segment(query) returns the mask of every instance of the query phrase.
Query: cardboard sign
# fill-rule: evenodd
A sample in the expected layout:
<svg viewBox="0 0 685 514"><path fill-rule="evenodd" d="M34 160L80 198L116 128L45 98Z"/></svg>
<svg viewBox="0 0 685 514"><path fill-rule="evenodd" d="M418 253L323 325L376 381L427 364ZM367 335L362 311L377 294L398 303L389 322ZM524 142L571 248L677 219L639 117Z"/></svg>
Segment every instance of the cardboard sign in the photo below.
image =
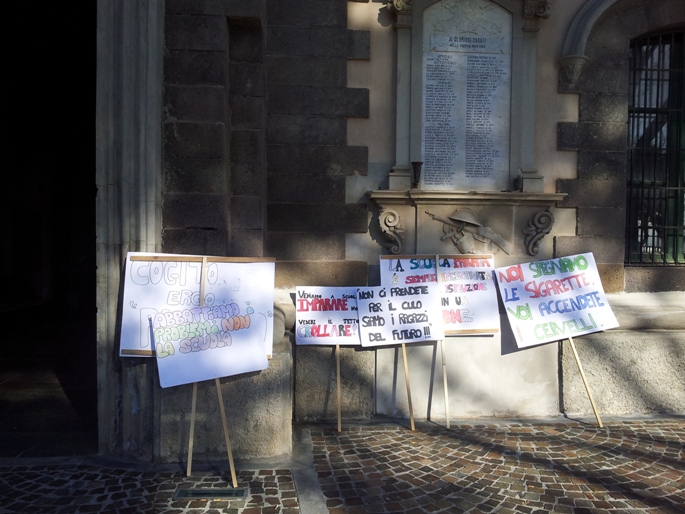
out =
<svg viewBox="0 0 685 514"><path fill-rule="evenodd" d="M268 367L267 355L272 352L273 328L274 280L275 262L248 262L244 259L141 253L128 253L126 265L120 346L120 356L156 356L162 388L265 369Z"/></svg>
<svg viewBox="0 0 685 514"><path fill-rule="evenodd" d="M357 299L359 318L359 329L362 346L377 346L438 340L444 338L444 330L439 308L440 300L436 282L415 285L367 287L357 289Z"/></svg>
<svg viewBox="0 0 685 514"><path fill-rule="evenodd" d="M358 328L357 305L357 292L355 287L296 287L296 327L295 332L297 345L361 345Z"/></svg>
<svg viewBox="0 0 685 514"><path fill-rule="evenodd" d="M499 268L495 270L498 286L518 347L522 348L618 327L618 323L606 299L592 252L565 257Z"/></svg>
<svg viewBox="0 0 685 514"><path fill-rule="evenodd" d="M402 256L381 256L380 265L381 283L387 287L398 285L408 285L437 282L440 296L440 314L443 319L445 335L492 334L499 332L499 314L497 296L497 287L493 279L494 260L492 255L438 255L438 269L436 269L436 256L424 255Z"/></svg>

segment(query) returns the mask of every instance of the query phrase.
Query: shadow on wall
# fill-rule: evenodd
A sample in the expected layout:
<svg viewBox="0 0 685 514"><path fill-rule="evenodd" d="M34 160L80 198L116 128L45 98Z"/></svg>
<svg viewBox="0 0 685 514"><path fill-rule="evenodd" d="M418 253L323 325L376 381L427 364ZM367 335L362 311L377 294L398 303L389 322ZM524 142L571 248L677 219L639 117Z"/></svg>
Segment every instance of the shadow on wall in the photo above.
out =
<svg viewBox="0 0 685 514"><path fill-rule="evenodd" d="M502 341L500 353L486 340L471 341L467 338L448 338L445 343L448 348L447 372L452 414L455 402L464 408L463 400L467 398L474 416L548 416L556 413L570 415L592 415L591 404L575 359L567 340L519 350L511 343L514 352L508 353ZM612 330L574 338L588 383L600 415L682 414L685 403L685 334L681 331L650 331ZM399 345L372 349L341 347L342 419L369 419L377 413L405 419L409 416L402 358ZM337 415L335 347L300 346L294 348L295 374L294 417L296 421L335 420ZM414 416L419 419L442 419L444 404L443 377L439 344L414 344L407 345ZM523 393L520 402L512 401L512 397L498 397L497 389L507 385L514 389L519 386L528 388L536 394L549 396L549 401L531 400ZM457 369L465 363L454 360L458 345L482 345L468 358L480 363L473 369ZM504 342L509 325L504 318L501 324ZM533 409L548 409L545 413L525 411L531 404ZM502 376L496 371L499 365L511 375ZM535 352L546 352L539 360ZM501 381L498 387L492 381Z"/></svg>
<svg viewBox="0 0 685 514"><path fill-rule="evenodd" d="M669 331L647 333L620 331L612 332L593 334L574 341L589 384L599 412L614 415L649 414L685 414L685 333ZM569 343L562 344L562 368L561 385L562 411L570 415L584 414L592 411L583 385Z"/></svg>

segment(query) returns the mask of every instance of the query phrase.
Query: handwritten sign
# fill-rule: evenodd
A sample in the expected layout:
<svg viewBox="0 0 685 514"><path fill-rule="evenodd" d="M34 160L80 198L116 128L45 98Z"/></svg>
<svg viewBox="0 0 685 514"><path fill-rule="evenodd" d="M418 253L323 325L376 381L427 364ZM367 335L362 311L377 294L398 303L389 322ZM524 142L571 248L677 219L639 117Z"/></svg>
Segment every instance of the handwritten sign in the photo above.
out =
<svg viewBox="0 0 685 514"><path fill-rule="evenodd" d="M375 346L417 342L442 339L444 335L443 323L438 314L440 301L436 282L407 286L371 287L357 288L357 299L361 342L362 346Z"/></svg>
<svg viewBox="0 0 685 514"><path fill-rule="evenodd" d="M203 257L130 252L127 257L125 276L120 347L120 356L157 356L161 387L167 387L265 369L268 365L267 355L272 352L274 287L275 262L238 262L232 258L206 257L203 265Z"/></svg>
<svg viewBox="0 0 685 514"><path fill-rule="evenodd" d="M358 328L357 305L357 293L356 288L348 287L296 287L296 345L361 345Z"/></svg>
<svg viewBox="0 0 685 514"><path fill-rule="evenodd" d="M499 329L499 316L496 286L492 276L494 267L493 255L439 255L436 270L436 256L423 255L405 256L381 256L380 263L381 283L387 287L398 285L408 285L437 282L440 296L439 312L443 319L445 334L449 335L489 333L497 333Z"/></svg>
<svg viewBox="0 0 685 514"><path fill-rule="evenodd" d="M505 267L496 269L495 274L500 292L517 344L519 348L555 341L617 327L618 323L606 299L592 252L572 256Z"/></svg>

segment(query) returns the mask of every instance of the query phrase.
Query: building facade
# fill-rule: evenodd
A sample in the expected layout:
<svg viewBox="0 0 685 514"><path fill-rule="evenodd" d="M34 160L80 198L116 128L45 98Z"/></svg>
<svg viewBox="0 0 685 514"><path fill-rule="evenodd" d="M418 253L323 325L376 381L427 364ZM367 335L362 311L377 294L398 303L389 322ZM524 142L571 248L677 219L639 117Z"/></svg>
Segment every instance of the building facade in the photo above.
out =
<svg viewBox="0 0 685 514"><path fill-rule="evenodd" d="M335 357L331 348L293 346L294 288L302 285L359 286L379 283L379 255L492 253L497 267L593 251L606 292L622 327L576 339L578 350L600 412L606 415L681 414L685 411L685 258L683 254L683 202L685 197L683 39L685 12L682 0L463 0L321 1L160 0L98 3L97 202L98 411L100 451L168 461L183 460L189 434L190 387L159 388L154 360L117 358L121 273L127 251L276 258L275 349L267 371L221 380L235 454L247 457L289 453L292 421L335 420ZM415 416L442 422L447 411L455 418L585 416L593 413L567 341L517 350L502 310L500 334L447 340L449 404L439 392L443 379L435 344L412 346L408 352ZM407 418L408 405L397 348L342 350L342 410L344 419ZM201 455L222 455L222 437L213 388L201 383L195 449ZM458 211L500 238L456 238L426 212L445 218Z"/></svg>

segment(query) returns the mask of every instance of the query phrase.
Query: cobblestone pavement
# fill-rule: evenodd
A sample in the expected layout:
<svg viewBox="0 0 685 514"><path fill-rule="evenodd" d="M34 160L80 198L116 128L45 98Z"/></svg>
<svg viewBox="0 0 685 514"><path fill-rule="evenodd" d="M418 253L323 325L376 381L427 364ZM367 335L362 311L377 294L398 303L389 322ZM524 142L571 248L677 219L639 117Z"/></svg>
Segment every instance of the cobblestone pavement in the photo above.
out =
<svg viewBox="0 0 685 514"><path fill-rule="evenodd" d="M10 469L0 467L0 512L5 513L136 513L206 513L257 514L264 513L295 514L300 512L291 470L286 469L249 471L241 471L237 477L238 488L248 491L244 498L227 500L223 499L173 499L176 489L232 489L230 473L202 473L188 477L180 472L134 471L120 468L85 464L69 465L43 465L17 466Z"/></svg>
<svg viewBox="0 0 685 514"><path fill-rule="evenodd" d="M306 434L306 455L270 467L261 461L260 468L237 462L239 489L245 490L245 497L227 500L173 499L176 489L232 489L227 462L214 471L201 471L188 478L179 468L149 466L145 469L96 457L77 459L0 459L0 512L69 513L104 512L275 514L450 513L522 512L599 513L685 512L685 418L651 420L604 421L605 426L568 420L477 423L456 423L449 430L431 423L418 423L415 432L395 424L344 426L342 431L324 426L297 427L296 433Z"/></svg>
<svg viewBox="0 0 685 514"><path fill-rule="evenodd" d="M513 423L452 425L450 430L434 427L412 431L396 428L348 430L341 434L331 430L312 430L314 461L330 513L378 513L527 512L593 513L602 512L685 512L685 422L679 421L627 422L605 423L605 427L574 422L552 423Z"/></svg>

